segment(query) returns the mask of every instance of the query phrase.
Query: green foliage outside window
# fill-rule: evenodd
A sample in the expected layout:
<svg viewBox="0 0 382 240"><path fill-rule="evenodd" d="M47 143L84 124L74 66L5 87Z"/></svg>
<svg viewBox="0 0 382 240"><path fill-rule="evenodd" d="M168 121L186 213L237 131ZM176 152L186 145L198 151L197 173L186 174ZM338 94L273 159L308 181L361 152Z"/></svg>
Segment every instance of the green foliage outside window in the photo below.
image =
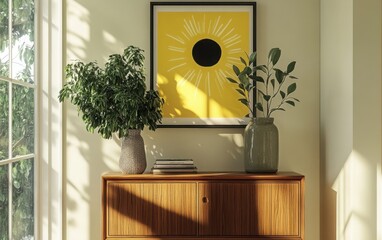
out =
<svg viewBox="0 0 382 240"><path fill-rule="evenodd" d="M27 83L34 83L34 18L35 6L33 0L13 0L13 6L9 6L8 0L0 0L0 77L11 77ZM0 165L0 240L8 240L9 232L9 184L9 173L12 177L12 182L10 186L12 187L12 239L22 240L34 239L34 171L33 158L12 163L11 173L9 170L9 165ZM34 89L16 84L12 84L12 99L9 99L9 83L0 79L0 161L9 158L9 148L8 144L9 134L12 134L12 138L11 149L13 157L27 154L34 153ZM9 44L9 7L12 7L12 45ZM12 133L8 133L9 109L9 101L12 101ZM12 46L13 52L12 59L10 59L7 53ZM9 73L9 61L12 60L13 72Z"/></svg>

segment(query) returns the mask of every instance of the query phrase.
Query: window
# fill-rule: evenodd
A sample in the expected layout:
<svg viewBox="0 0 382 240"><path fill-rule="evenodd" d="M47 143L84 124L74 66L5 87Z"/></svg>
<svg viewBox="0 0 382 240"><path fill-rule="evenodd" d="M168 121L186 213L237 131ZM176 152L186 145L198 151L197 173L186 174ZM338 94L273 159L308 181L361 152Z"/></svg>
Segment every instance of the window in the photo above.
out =
<svg viewBox="0 0 382 240"><path fill-rule="evenodd" d="M35 7L34 0L0 0L0 240L24 240L35 239L35 183L35 108L36 83L34 70L35 66L35 45L34 41L35 35Z"/></svg>

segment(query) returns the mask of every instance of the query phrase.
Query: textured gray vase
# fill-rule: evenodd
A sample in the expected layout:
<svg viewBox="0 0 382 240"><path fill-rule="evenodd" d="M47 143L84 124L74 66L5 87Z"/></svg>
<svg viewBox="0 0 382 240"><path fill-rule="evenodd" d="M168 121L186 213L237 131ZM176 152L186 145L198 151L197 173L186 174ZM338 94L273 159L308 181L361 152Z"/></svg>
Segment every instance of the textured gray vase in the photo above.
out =
<svg viewBox="0 0 382 240"><path fill-rule="evenodd" d="M279 156L278 137L278 130L274 123L274 118L254 118L256 119L251 119L249 123L246 127L244 133L244 155L245 171L252 173L274 173L278 171Z"/></svg>
<svg viewBox="0 0 382 240"><path fill-rule="evenodd" d="M119 162L119 166L122 172L126 174L142 174L145 170L147 165L143 139L141 135L141 130L129 130L129 135L122 139L121 150L121 154Z"/></svg>

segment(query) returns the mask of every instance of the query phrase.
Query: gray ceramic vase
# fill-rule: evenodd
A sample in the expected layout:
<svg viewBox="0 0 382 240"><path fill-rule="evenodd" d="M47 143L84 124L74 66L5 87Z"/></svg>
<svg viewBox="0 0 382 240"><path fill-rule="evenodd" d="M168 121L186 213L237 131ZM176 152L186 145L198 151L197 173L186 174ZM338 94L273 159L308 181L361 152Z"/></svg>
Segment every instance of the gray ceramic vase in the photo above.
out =
<svg viewBox="0 0 382 240"><path fill-rule="evenodd" d="M143 139L141 135L141 130L129 130L128 136L122 139L121 149L121 153L119 161L119 166L122 172L126 174L142 174L145 170L147 165Z"/></svg>
<svg viewBox="0 0 382 240"><path fill-rule="evenodd" d="M244 133L244 155L245 171L252 173L274 173L278 171L279 157L279 143L278 130L274 123L274 118L254 118L256 119L251 119L249 123L246 127Z"/></svg>

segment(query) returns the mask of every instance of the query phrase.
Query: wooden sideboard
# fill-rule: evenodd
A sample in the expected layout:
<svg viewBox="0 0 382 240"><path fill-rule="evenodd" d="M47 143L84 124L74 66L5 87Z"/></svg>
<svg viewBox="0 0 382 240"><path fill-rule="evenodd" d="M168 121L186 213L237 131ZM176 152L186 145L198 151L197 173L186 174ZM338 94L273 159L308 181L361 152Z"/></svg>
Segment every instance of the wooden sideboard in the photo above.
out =
<svg viewBox="0 0 382 240"><path fill-rule="evenodd" d="M266 239L278 239L299 240L304 239L304 176L294 173L280 172L276 174L261 175L257 174L233 173L209 173L162 175L145 174L135 175L125 175L117 173L110 173L102 176L103 185L102 192L102 232L103 240L148 239Z"/></svg>

